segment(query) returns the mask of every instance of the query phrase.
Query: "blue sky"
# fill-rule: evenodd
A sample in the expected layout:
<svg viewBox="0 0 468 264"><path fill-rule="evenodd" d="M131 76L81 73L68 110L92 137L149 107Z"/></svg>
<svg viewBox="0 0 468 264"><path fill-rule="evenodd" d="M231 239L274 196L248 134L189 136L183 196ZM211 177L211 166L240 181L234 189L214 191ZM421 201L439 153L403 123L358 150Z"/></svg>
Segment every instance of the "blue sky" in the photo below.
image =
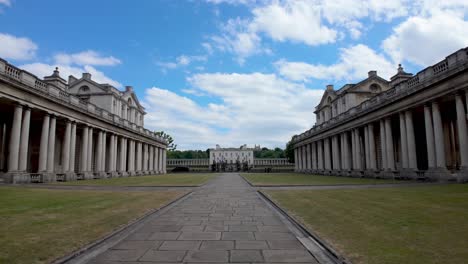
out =
<svg viewBox="0 0 468 264"><path fill-rule="evenodd" d="M402 63L406 70L414 73L442 59L447 55L468 45L468 2L460 0L437 1L427 0L333 0L198 0L186 1L154 0L128 1L119 0L95 1L40 1L0 0L0 57L41 77L50 74L56 65L60 68L62 76L66 78L70 74L80 76L83 71L91 72L95 80L121 88L131 84L147 110L146 127L156 130L164 130L172 134L180 149L204 149L216 145L233 146L258 144L269 147L283 147L291 137L311 127L315 121L313 111L321 96L326 84L334 84L336 89L347 83L357 82L366 77L369 70L377 70L379 75L387 79L396 72L397 64Z"/></svg>

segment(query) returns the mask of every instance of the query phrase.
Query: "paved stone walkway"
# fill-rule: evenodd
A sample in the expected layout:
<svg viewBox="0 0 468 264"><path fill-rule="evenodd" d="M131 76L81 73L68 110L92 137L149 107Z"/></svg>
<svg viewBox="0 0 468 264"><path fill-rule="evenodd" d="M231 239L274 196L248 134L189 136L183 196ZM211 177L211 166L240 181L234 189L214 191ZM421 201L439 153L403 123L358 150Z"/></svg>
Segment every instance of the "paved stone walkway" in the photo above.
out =
<svg viewBox="0 0 468 264"><path fill-rule="evenodd" d="M280 219L276 214L239 175L234 174L224 174L214 179L204 186L199 188L190 196L160 216L147 223L118 244L99 255L90 262L94 264L127 263L262 263L317 263L313 256L306 250L296 237Z"/></svg>

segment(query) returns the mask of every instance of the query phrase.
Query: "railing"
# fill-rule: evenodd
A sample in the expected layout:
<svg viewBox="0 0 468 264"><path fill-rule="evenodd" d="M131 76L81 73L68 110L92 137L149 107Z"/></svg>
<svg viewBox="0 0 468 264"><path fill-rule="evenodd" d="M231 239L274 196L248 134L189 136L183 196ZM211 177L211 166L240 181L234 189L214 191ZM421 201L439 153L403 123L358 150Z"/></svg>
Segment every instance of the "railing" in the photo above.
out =
<svg viewBox="0 0 468 264"><path fill-rule="evenodd" d="M123 119L116 115L110 113L103 109L98 107L91 103L84 101L77 97L51 84L45 82L28 72L24 71L9 64L0 58L0 75L4 75L10 78L12 78L36 90L39 90L48 95L57 98L68 105L75 105L85 110L89 113L106 119L110 121L133 130L163 143L168 144L165 140L155 135L149 131L133 123L131 124L126 123Z"/></svg>
<svg viewBox="0 0 468 264"><path fill-rule="evenodd" d="M398 84L394 87L373 97L357 106L351 108L332 119L323 122L318 125L316 125L312 128L313 134L318 133L320 130L325 128L340 121L344 122L348 116L354 116L357 114L382 106L382 102L389 101L406 95L423 87L421 84L430 82L432 78L445 72L462 64L466 64L468 60L468 48L465 48L454 53L446 57L446 59L417 73L415 76ZM300 141L310 135L307 131L299 135L294 136L292 140L294 142Z"/></svg>

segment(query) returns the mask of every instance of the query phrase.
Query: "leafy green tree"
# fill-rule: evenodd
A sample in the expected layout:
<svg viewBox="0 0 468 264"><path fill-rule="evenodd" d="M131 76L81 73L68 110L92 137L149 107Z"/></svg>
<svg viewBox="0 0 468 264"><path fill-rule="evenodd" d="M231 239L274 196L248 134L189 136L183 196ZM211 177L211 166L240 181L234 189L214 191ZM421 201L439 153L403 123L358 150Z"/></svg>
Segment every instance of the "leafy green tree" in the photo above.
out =
<svg viewBox="0 0 468 264"><path fill-rule="evenodd" d="M178 145L174 144L174 139L170 135L163 131L156 131L155 134L161 137L167 141L168 142L168 146L167 150L170 151L175 151Z"/></svg>
<svg viewBox="0 0 468 264"><path fill-rule="evenodd" d="M293 163L295 162L294 153L294 147L292 143L292 137L291 140L286 144L285 155L287 159L288 157L289 162Z"/></svg>

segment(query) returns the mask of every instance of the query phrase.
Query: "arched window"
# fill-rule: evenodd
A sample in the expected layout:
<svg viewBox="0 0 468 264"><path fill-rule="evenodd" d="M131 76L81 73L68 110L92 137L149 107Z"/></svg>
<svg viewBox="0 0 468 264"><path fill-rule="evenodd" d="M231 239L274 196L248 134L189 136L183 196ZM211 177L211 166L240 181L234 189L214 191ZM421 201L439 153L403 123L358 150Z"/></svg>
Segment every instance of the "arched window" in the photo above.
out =
<svg viewBox="0 0 468 264"><path fill-rule="evenodd" d="M79 92L89 92L90 90L90 88L88 86L84 85L79 88Z"/></svg>
<svg viewBox="0 0 468 264"><path fill-rule="evenodd" d="M379 93L381 92L381 88L380 85L379 85L375 83L370 86L370 91L374 93Z"/></svg>
<svg viewBox="0 0 468 264"><path fill-rule="evenodd" d="M328 97L327 101L330 105L332 99L330 98L332 97Z"/></svg>
<svg viewBox="0 0 468 264"><path fill-rule="evenodd" d="M127 102L129 106L132 106L132 102L131 97L130 99L129 97Z"/></svg>

